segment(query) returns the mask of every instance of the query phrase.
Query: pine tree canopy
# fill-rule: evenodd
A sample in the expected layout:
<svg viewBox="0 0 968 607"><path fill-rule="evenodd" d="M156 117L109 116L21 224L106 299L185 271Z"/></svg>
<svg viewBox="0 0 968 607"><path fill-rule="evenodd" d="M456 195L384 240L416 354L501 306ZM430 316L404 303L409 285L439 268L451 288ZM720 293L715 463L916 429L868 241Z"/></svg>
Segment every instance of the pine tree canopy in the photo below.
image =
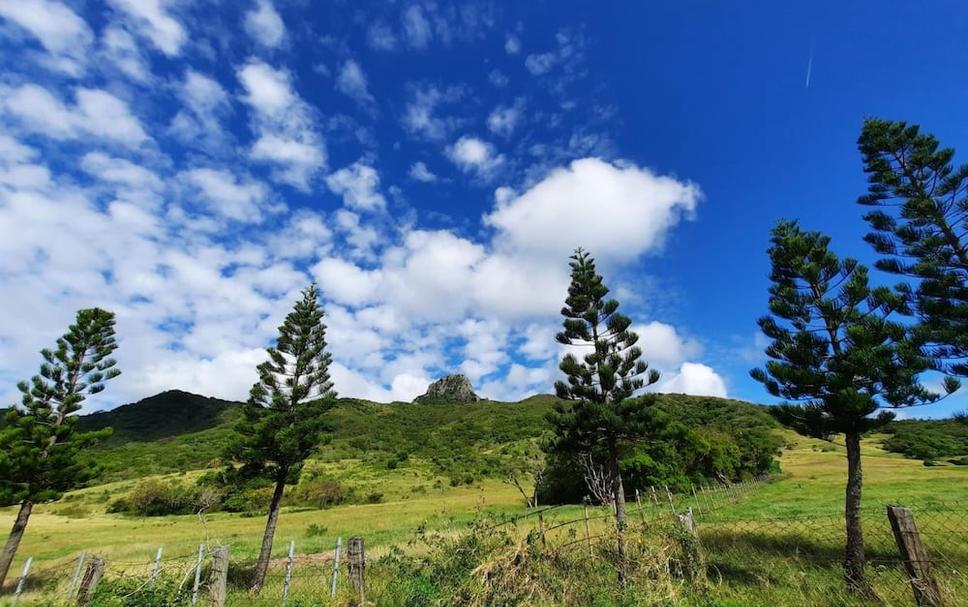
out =
<svg viewBox="0 0 968 607"><path fill-rule="evenodd" d="M751 376L775 396L805 403L801 406L785 405L774 409L777 416L806 434L823 437L840 432L864 432L888 422L894 414L886 409L932 403L939 398L918 383L918 374L930 367L930 362L907 326L889 319L895 313L908 313L906 297L885 287L870 288L867 269L850 258L841 259L828 249L830 238L817 232L802 232L796 222L784 221L773 229L769 254L772 264L769 306L771 314L757 321L764 334L773 341L765 351L770 359L764 368L751 370ZM949 380L944 387L949 392L957 388L957 382Z"/></svg>
<svg viewBox="0 0 968 607"><path fill-rule="evenodd" d="M75 321L58 341L54 350L42 350L43 361L38 374L29 381L17 384L22 396L21 406L12 406L6 412L5 424L0 432L0 503L16 503L24 500L45 501L56 499L64 492L84 483L96 473L96 468L88 461L80 461L77 456L80 450L110 433L110 429L86 433L74 433L76 416L87 396L102 392L106 382L121 374L111 354L116 350L114 314L100 309L92 308L78 311Z"/></svg>
<svg viewBox="0 0 968 607"><path fill-rule="evenodd" d="M277 479L281 476L293 482L298 475L302 463L319 444L330 427L325 417L336 396L329 373L331 355L326 351L325 326L316 286L312 285L303 292L302 296L280 326L276 346L267 349L268 359L257 367L259 380L252 388L237 430L243 437L230 448L230 456L243 464L243 472Z"/></svg>
<svg viewBox="0 0 968 607"><path fill-rule="evenodd" d="M651 424L647 398L630 399L635 391L658 381L660 375L641 360L642 350L637 346L638 336L630 330L631 320L618 312L619 304L615 299L606 299L609 292L588 253L579 248L571 257L571 282L562 312L564 330L555 337L560 344L590 350L580 358L571 352L565 355L560 365L568 380L556 382L556 391L559 398L574 401L570 407L558 407L551 418L557 437L557 449L575 451L593 451L604 443L613 449L622 438L641 436Z"/></svg>
<svg viewBox="0 0 968 607"><path fill-rule="evenodd" d="M935 369L968 377L968 204L968 164L956 168L952 163L955 150L939 147L938 139L929 134L922 134L917 125L874 119L865 121L858 143L869 178L869 192L858 199L858 203L876 208L865 215L873 231L864 238L883 257L876 262L878 269L916 279L915 287L903 286L901 291L911 296L915 310L922 322L918 329L920 335L929 345Z"/></svg>

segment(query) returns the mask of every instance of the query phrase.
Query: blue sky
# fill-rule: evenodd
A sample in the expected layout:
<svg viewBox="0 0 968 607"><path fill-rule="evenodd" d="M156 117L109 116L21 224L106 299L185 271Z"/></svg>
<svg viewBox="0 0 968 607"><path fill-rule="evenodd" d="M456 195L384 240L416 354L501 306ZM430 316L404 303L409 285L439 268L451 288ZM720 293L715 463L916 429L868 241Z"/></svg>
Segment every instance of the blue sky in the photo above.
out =
<svg viewBox="0 0 968 607"><path fill-rule="evenodd" d="M552 341L567 280L567 253L578 244L590 249L641 334L646 356L663 374L662 390L771 401L746 372L764 360L755 321L766 309L768 230L780 216L831 233L836 250L871 263L856 198L865 188L855 141L864 116L916 121L954 148L968 149L966 65L968 9L956 2L917 3L580 3L309 2L305 0L0 0L0 289L0 378L8 401L15 381L34 372L38 350L52 343L78 307L100 305L117 312L124 374L96 403L106 407L176 387L228 398L244 398L275 329L302 287L316 279L325 294L337 389L343 395L409 400L442 373L464 371L482 394L507 400L551 389L560 352ZM938 416L966 406L958 396L917 414Z"/></svg>

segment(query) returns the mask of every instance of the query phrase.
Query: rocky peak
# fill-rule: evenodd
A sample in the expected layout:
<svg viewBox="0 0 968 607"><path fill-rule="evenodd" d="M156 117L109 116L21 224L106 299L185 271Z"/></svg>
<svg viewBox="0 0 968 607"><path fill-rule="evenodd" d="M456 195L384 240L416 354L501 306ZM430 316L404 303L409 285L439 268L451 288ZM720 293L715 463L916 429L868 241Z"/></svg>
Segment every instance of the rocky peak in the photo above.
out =
<svg viewBox="0 0 968 607"><path fill-rule="evenodd" d="M425 394L417 397L413 402L439 401L456 402L475 402L481 400L475 393L471 384L467 377L461 374L448 375L430 384Z"/></svg>

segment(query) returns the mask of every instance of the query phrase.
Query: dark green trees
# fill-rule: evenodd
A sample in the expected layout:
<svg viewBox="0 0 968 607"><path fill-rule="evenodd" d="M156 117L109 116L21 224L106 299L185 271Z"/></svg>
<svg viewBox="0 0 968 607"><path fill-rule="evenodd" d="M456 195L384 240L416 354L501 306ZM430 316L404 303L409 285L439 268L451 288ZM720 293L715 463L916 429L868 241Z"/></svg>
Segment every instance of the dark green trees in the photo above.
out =
<svg viewBox="0 0 968 607"><path fill-rule="evenodd" d="M276 347L267 349L269 359L258 366L259 380L253 387L244 409L244 416L236 428L242 438L229 451L231 459L242 464L239 473L245 477L264 477L274 483L263 540L254 575L252 589L258 591L263 584L269 561L280 505L286 484L296 482L303 463L329 431L325 416L336 396L329 374L331 356L326 350L324 315L318 300L318 292L314 284L307 289L280 326Z"/></svg>
<svg viewBox="0 0 968 607"><path fill-rule="evenodd" d="M857 201L876 208L865 215L873 231L865 238L882 257L876 264L879 269L917 279L914 287L902 288L912 299L920 323L918 333L930 346L929 351L935 359L934 366L940 370L968 377L968 204L968 166L955 167L952 163L953 149L939 148L939 141L930 134L921 134L917 125L872 119L865 122L858 143L869 178L869 192Z"/></svg>
<svg viewBox="0 0 968 607"><path fill-rule="evenodd" d="M90 479L94 471L90 462L78 460L78 451L110 432L74 433L76 415L88 395L96 394L104 389L104 383L120 374L111 355L116 350L114 314L95 308L78 310L75 321L58 341L55 350L42 350L43 361L39 375L17 385L23 395L20 407L10 407L6 412L6 422L0 434L0 504L20 503L20 508L12 530L0 556L0 587L4 581L24 533L34 504L59 498L62 492L78 486Z"/></svg>
<svg viewBox="0 0 968 607"><path fill-rule="evenodd" d="M584 455L586 459L586 480L595 475L614 507L618 530L622 531L626 524L625 497L620 462L631 441L644 435L650 423L649 399L629 399L633 392L660 379L657 371L649 371L646 363L641 360L642 352L636 345L639 336L629 330L631 319L618 313L619 302L606 298L609 291L596 271L594 260L580 248L571 258L571 283L563 310L564 330L556 336L557 342L586 351L580 358L570 353L561 360L560 367L567 377L567 382L556 382L558 397L573 401L568 407L558 406L550 418L556 436L550 447L553 451Z"/></svg>
<svg viewBox="0 0 968 607"><path fill-rule="evenodd" d="M806 434L823 438L842 432L846 439L848 470L845 505L846 535L845 578L851 590L865 593L868 589L864 574L865 555L860 516L862 477L860 435L888 422L894 414L883 409L931 403L939 398L918 384L918 374L928 368L931 361L909 336L907 327L889 319L893 312L907 313L905 297L885 287L870 288L867 269L852 259L840 259L828 249L829 238L819 233L801 231L796 222L781 222L773 229L769 254L772 264L769 308L772 315L759 319L760 330L773 341L765 350L769 360L764 369L754 369L750 374L773 395L805 404L777 406L774 413L785 423ZM956 383L949 382L947 390L956 389Z"/></svg>

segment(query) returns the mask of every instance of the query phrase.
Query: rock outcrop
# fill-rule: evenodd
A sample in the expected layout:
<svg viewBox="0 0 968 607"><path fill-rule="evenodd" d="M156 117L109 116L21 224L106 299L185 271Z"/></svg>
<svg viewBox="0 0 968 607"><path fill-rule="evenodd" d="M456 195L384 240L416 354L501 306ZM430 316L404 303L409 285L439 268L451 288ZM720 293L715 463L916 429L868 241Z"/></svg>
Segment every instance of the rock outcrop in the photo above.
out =
<svg viewBox="0 0 968 607"><path fill-rule="evenodd" d="M475 402L481 400L475 393L471 384L467 377L461 374L446 376L430 384L425 394L421 395L414 399L414 403L435 401L444 402Z"/></svg>

